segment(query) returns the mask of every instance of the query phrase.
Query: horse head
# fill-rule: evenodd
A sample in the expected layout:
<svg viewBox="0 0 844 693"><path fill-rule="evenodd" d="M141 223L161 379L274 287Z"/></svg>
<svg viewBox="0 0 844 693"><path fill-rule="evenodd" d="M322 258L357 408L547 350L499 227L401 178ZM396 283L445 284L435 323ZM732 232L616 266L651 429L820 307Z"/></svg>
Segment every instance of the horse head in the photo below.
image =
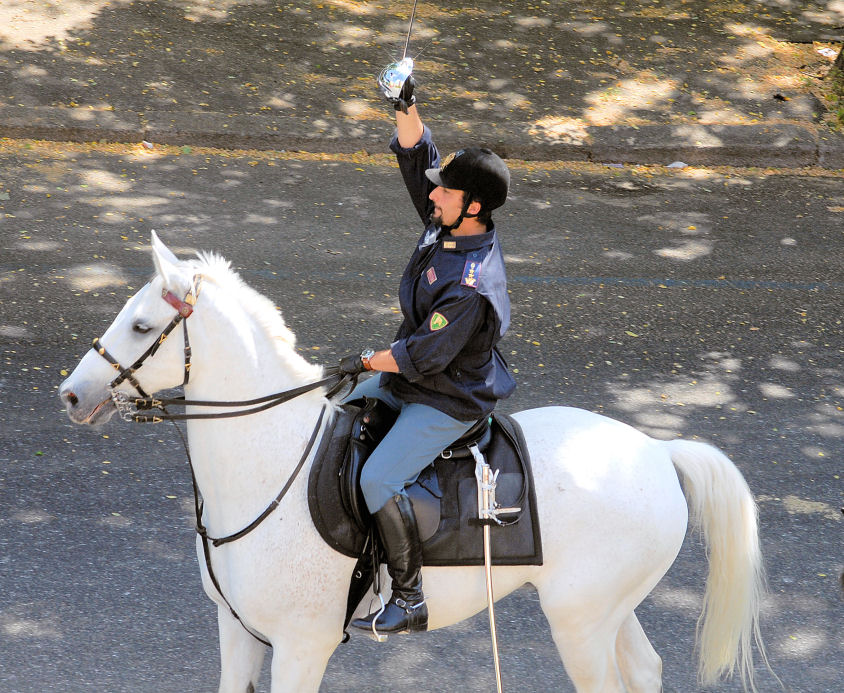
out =
<svg viewBox="0 0 844 693"><path fill-rule="evenodd" d="M102 337L94 341L94 345L60 387L59 394L73 423L93 425L102 424L109 420L117 410L113 395L119 391L133 397L177 386L183 383L185 372L183 353L184 342L179 330L168 339L169 329L192 312L191 301L195 300L194 272L189 263L180 261L152 231L152 252L156 275L139 292L129 299Z"/></svg>

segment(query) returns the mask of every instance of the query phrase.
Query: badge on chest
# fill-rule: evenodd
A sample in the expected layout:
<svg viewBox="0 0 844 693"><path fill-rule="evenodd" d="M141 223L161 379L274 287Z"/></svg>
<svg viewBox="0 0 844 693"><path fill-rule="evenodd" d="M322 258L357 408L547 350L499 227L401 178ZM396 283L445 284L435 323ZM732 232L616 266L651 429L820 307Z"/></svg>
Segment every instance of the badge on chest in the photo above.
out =
<svg viewBox="0 0 844 693"><path fill-rule="evenodd" d="M429 285L433 285L437 280L437 275L435 270L433 266L428 268L425 274Z"/></svg>

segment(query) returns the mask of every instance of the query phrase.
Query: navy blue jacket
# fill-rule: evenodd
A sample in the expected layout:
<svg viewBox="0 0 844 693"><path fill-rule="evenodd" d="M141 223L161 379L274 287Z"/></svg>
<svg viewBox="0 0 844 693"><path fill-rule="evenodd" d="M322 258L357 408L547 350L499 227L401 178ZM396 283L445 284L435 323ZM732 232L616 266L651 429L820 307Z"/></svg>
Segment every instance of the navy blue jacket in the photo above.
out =
<svg viewBox="0 0 844 693"><path fill-rule="evenodd" d="M403 320L390 349L400 369L399 374L383 373L381 383L404 401L429 405L460 421L473 421L491 412L498 400L509 396L515 388L515 382L496 346L510 324L510 308L503 257L494 227L482 234L470 236L452 236L430 222L434 204L427 198L434 186L425 175L425 170L439 166L439 154L427 126L419 143L408 149L401 148L395 135L390 146L396 155L403 178L425 229L401 279L399 294Z"/></svg>

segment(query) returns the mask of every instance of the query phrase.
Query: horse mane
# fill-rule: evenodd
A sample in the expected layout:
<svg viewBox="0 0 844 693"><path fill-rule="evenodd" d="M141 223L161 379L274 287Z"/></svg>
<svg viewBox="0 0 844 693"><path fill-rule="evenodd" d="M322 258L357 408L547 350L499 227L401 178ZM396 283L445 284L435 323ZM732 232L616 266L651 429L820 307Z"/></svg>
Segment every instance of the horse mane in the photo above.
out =
<svg viewBox="0 0 844 693"><path fill-rule="evenodd" d="M204 281L208 281L225 290L233 292L239 295L238 303L263 331L274 345L276 353L288 369L295 375L305 380L314 380L320 378L322 369L321 365L308 363L295 349L296 337L288 327L274 302L247 284L237 272L232 269L230 261L215 253L207 252L197 252L197 259L185 261L194 271L201 274Z"/></svg>

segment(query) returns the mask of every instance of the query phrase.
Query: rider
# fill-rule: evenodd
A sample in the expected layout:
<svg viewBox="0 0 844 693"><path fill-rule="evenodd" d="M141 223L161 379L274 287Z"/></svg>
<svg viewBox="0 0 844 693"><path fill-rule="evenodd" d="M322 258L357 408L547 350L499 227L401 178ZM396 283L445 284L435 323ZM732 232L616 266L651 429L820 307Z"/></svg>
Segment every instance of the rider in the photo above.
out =
<svg viewBox="0 0 844 693"><path fill-rule="evenodd" d="M397 99L389 99L395 105L397 128L389 148L396 154L403 179L425 227L401 279L399 297L404 319L390 348L377 351L370 349L341 360L340 371L355 374L368 370L382 372L382 376L362 382L347 399L374 396L399 412L395 424L364 465L361 476L361 488L382 540L392 584L392 596L383 613L352 621L352 626L363 629L391 633L423 631L427 628L428 614L422 591L422 550L414 510L404 490L440 453L513 392L516 384L496 346L509 326L510 311L503 257L490 213L506 201L510 174L504 162L490 150L472 146L441 159L427 127L423 125L415 105L415 80L409 75Z"/></svg>

